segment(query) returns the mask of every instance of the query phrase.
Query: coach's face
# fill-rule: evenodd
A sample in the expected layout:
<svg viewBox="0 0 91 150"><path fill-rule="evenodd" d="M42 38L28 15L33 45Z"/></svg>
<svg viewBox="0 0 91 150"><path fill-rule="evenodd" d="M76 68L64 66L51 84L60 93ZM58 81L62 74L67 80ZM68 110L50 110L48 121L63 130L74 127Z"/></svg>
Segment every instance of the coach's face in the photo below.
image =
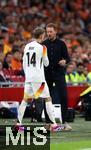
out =
<svg viewBox="0 0 91 150"><path fill-rule="evenodd" d="M57 32L53 27L47 27L46 29L47 37L51 40L55 40Z"/></svg>

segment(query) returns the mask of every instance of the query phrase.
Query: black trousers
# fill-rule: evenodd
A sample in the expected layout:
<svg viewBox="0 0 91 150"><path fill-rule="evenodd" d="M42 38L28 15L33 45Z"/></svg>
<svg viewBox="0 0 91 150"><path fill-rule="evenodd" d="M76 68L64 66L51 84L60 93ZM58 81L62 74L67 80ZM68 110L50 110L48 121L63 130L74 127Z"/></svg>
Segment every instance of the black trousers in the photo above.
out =
<svg viewBox="0 0 91 150"><path fill-rule="evenodd" d="M53 103L56 104L58 103L61 104L62 118L63 123L65 123L67 121L67 117L68 111L67 113L68 109L68 106L67 101L68 103L67 98L67 89L66 85L65 76L63 75L61 75L60 79L52 80L46 80L49 88L50 93L52 98L54 99L53 96L55 93L56 91L57 97L57 102L55 97L55 100L53 100ZM51 123L51 122L46 112L45 106L44 105L45 116L45 120L47 123ZM55 84L55 87L53 87L53 84ZM57 90L52 90L55 88Z"/></svg>

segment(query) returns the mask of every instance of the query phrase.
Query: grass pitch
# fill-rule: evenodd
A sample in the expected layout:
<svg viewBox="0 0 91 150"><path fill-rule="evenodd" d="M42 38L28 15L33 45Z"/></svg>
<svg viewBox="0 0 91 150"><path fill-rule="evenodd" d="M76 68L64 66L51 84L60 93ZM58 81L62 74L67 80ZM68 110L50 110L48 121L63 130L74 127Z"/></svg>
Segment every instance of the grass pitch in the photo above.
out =
<svg viewBox="0 0 91 150"><path fill-rule="evenodd" d="M82 141L68 142L63 142L59 144L51 144L51 150L91 150L91 140L85 140L87 141Z"/></svg>
<svg viewBox="0 0 91 150"><path fill-rule="evenodd" d="M72 122L71 125L73 129L72 131L68 132L62 132L54 134L54 132L51 136L51 150L91 150L91 121L85 121L84 118L76 118L73 124Z"/></svg>

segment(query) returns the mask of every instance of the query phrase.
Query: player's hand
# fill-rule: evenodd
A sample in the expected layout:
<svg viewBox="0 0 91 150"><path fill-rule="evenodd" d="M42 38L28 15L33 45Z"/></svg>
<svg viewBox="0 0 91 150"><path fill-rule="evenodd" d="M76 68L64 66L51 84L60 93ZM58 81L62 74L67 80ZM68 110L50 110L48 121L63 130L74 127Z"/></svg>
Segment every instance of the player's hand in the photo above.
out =
<svg viewBox="0 0 91 150"><path fill-rule="evenodd" d="M62 59L63 60L60 60L58 64L61 66L65 66L66 64L66 60Z"/></svg>

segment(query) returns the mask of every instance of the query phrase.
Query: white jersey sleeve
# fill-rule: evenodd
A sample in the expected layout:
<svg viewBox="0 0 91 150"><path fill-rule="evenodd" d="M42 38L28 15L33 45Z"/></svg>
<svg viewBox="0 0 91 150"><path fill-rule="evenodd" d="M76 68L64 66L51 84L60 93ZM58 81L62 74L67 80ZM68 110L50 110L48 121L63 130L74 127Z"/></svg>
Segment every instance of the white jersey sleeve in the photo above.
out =
<svg viewBox="0 0 91 150"><path fill-rule="evenodd" d="M43 63L46 68L49 64L49 62L47 54L47 47L43 45Z"/></svg>

